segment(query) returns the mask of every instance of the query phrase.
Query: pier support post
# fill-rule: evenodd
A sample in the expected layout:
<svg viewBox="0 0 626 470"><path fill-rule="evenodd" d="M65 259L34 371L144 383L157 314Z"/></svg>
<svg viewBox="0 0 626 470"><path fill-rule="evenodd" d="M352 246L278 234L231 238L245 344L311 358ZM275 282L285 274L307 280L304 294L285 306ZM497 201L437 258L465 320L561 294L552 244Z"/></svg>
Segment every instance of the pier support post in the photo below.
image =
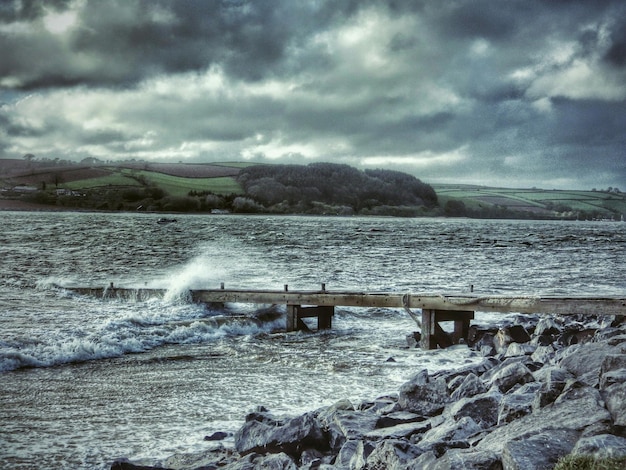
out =
<svg viewBox="0 0 626 470"><path fill-rule="evenodd" d="M421 347L426 350L435 349L438 347L445 348L458 343L462 340L466 341L469 330L470 320L474 318L474 311L449 311L430 309L422 309L422 332ZM454 321L454 331L451 336L443 330L439 323L442 321Z"/></svg>
<svg viewBox="0 0 626 470"><path fill-rule="evenodd" d="M309 330L302 319L317 317L317 322L318 330L323 329L330 329L332 326L332 318L334 315L334 306L321 306L303 307L299 305L287 305L286 331L288 332L300 330Z"/></svg>
<svg viewBox="0 0 626 470"><path fill-rule="evenodd" d="M288 332L296 331L297 323L297 310L299 306L295 305L287 305L286 329L287 333Z"/></svg>

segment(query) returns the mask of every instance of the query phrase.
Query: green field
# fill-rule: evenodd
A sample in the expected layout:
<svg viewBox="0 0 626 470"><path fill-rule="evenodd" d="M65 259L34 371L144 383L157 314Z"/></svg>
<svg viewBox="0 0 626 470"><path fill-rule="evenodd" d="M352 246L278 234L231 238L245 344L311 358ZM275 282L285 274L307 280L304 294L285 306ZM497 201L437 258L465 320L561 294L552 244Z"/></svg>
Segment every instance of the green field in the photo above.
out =
<svg viewBox="0 0 626 470"><path fill-rule="evenodd" d="M58 187L74 190L83 190L107 187L126 187L130 186L137 187L145 186L144 182L162 189L172 196L187 196L190 191L206 191L218 194L242 194L243 190L237 181L233 177L189 178L168 175L161 173L142 170L118 169L108 176L84 179L61 184Z"/></svg>
<svg viewBox="0 0 626 470"><path fill-rule="evenodd" d="M59 188L64 188L74 190L92 189L102 187L126 187L130 186L139 187L143 185L136 180L121 173L113 173L110 175L101 177L84 179L66 183L59 184Z"/></svg>
<svg viewBox="0 0 626 470"><path fill-rule="evenodd" d="M514 211L531 212L539 216L572 217L578 213L586 215L590 214L596 217L619 218L626 213L626 194L617 192L597 191L522 189L496 188L466 185L434 184L433 186L437 194L440 204L443 208L450 201L461 201L469 210L485 210L496 207L503 208Z"/></svg>
<svg viewBox="0 0 626 470"><path fill-rule="evenodd" d="M148 182L162 189L172 196L186 196L191 191L195 191L199 192L204 191L212 192L216 194L239 194L243 193L243 189L235 179L231 177L197 178L188 178L168 175L161 173L146 171L133 171L133 175L144 178ZM125 173L130 170L124 170Z"/></svg>

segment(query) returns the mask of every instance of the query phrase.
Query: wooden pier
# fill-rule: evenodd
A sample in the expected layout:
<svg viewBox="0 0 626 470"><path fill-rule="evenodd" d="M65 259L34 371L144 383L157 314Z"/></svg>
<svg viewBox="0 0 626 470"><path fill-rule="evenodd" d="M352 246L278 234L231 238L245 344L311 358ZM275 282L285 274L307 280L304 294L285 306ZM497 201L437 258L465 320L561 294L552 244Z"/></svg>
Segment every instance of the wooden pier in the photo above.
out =
<svg viewBox="0 0 626 470"><path fill-rule="evenodd" d="M283 290L259 290L225 289L223 283L219 289L188 290L189 300L198 303L222 305L229 303L274 304L287 305L286 331L294 331L306 328L303 318L317 318L318 329L331 328L335 307L394 308L404 309L416 322L421 330L421 345L425 350L448 346L467 338L469 326L475 312L534 313L569 315L573 314L596 315L626 315L626 297L552 296L521 296L462 294L437 294L337 291L328 291L323 283L320 290L289 290L286 284ZM75 287L65 289L77 294L109 299L142 300L166 296L167 290L161 289L115 287L111 285L105 288ZM451 335L445 334L439 322L454 321L454 331ZM414 313L413 309L420 309L422 314Z"/></svg>

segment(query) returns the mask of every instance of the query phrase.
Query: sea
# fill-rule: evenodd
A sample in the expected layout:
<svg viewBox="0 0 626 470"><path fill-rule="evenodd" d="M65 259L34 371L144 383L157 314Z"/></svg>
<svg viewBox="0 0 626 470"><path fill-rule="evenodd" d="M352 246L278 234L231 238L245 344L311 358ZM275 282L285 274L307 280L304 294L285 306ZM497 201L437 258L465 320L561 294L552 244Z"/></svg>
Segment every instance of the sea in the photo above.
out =
<svg viewBox="0 0 626 470"><path fill-rule="evenodd" d="M0 469L106 469L120 457L155 465L174 453L203 451L220 445L228 447L247 413L262 405L278 416L292 416L346 399L358 402L397 392L400 385L421 370L453 369L482 359L462 344L445 350L426 351L408 347L407 336L417 329L411 317L401 309L365 308L337 308L332 330L285 333L284 306L228 304L222 308L190 303L187 289L228 288L318 290L323 282L328 290L404 293L484 293L518 295L626 295L626 223L619 222L480 220L470 219L205 215L175 215L176 222L161 224L158 214L54 212L2 212L0 230ZM143 300L105 300L72 294L69 287L104 287L109 286L167 288L166 297ZM499 323L506 315L477 312L477 321ZM231 435L220 443L204 439L221 430Z"/></svg>

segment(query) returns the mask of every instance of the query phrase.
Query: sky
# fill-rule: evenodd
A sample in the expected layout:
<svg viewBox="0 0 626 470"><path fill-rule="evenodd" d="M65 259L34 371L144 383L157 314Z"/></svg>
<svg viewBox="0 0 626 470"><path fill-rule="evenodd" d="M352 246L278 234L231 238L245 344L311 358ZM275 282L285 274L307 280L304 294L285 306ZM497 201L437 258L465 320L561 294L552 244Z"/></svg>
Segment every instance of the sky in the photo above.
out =
<svg viewBox="0 0 626 470"><path fill-rule="evenodd" d="M19 158L32 153L38 158L81 160L90 156L107 161L138 159L159 162L217 162L234 161L305 164L320 161L346 164L363 169L384 168L407 172L428 183L454 183L553 189L626 188L626 2L620 0L65 0L0 0L0 158Z"/></svg>

